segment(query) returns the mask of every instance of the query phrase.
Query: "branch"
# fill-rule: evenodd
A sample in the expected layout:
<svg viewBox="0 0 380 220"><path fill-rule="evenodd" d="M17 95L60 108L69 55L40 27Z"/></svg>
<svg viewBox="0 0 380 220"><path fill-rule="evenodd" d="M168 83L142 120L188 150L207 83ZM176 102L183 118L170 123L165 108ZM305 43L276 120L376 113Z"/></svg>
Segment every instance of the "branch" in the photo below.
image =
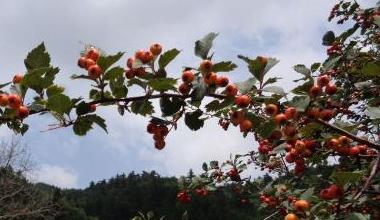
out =
<svg viewBox="0 0 380 220"><path fill-rule="evenodd" d="M315 121L320 124L326 126L335 131L341 134L343 134L350 138L351 139L359 143L361 143L366 145L369 147L374 148L378 150L380 150L380 145L362 138L358 137L355 135L336 126L324 121L320 119L316 119Z"/></svg>
<svg viewBox="0 0 380 220"><path fill-rule="evenodd" d="M369 187L371 183L372 180L376 174L380 166L380 153L378 153L378 155L375 161L369 176L368 177L364 185L361 189L355 196L353 199L353 200L357 200Z"/></svg>

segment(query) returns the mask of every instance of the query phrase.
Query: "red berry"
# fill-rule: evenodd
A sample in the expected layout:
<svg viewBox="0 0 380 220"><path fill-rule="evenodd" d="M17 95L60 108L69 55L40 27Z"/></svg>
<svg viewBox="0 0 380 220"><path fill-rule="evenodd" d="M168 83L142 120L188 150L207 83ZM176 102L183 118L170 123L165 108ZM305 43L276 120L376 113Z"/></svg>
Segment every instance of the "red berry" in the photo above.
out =
<svg viewBox="0 0 380 220"><path fill-rule="evenodd" d="M145 64L151 62L153 60L154 56L150 51L145 51L143 57L140 59L143 64Z"/></svg>
<svg viewBox="0 0 380 220"><path fill-rule="evenodd" d="M178 90L181 94L186 95L188 95L190 91L190 86L188 84L184 83L183 83L179 86Z"/></svg>
<svg viewBox="0 0 380 220"><path fill-rule="evenodd" d="M200 69L202 73L203 72L206 73L211 71L212 69L213 63L209 60L203 60L200 65Z"/></svg>
<svg viewBox="0 0 380 220"><path fill-rule="evenodd" d="M85 68L87 70L91 67L97 64L96 63L94 60L90 59L86 59Z"/></svg>
<svg viewBox="0 0 380 220"><path fill-rule="evenodd" d="M16 84L22 83L21 82L23 78L23 75L21 74L16 74L13 79L13 83Z"/></svg>
<svg viewBox="0 0 380 220"><path fill-rule="evenodd" d="M85 57L81 57L79 58L77 63L80 68L86 68L87 64L87 59Z"/></svg>
<svg viewBox="0 0 380 220"><path fill-rule="evenodd" d="M125 71L125 75L127 79L131 79L135 77L135 71L133 69L129 69Z"/></svg>
<svg viewBox="0 0 380 220"><path fill-rule="evenodd" d="M248 132L252 127L252 122L250 120L247 119L243 120L240 124L240 131L243 132Z"/></svg>
<svg viewBox="0 0 380 220"><path fill-rule="evenodd" d="M286 116L284 115L286 114L279 113L281 114L277 114L274 118L274 122L275 120L276 124L281 124L287 120Z"/></svg>
<svg viewBox="0 0 380 220"><path fill-rule="evenodd" d="M320 76L319 76L317 80L317 84L322 87L327 86L325 85L329 84L330 80L330 77L327 75L322 75Z"/></svg>
<svg viewBox="0 0 380 220"><path fill-rule="evenodd" d="M3 93L4 94L0 94L0 106L3 106L4 107L8 105L8 95Z"/></svg>
<svg viewBox="0 0 380 220"><path fill-rule="evenodd" d="M89 77L93 79L95 79L99 77L100 77L100 76L102 73L102 69L99 67L101 66L99 66L95 64L96 65L91 65L93 66L89 67L88 72Z"/></svg>
<svg viewBox="0 0 380 220"><path fill-rule="evenodd" d="M221 77L217 77L216 84L217 86L222 87L226 87L228 84L229 83L229 79L225 76L219 76Z"/></svg>
<svg viewBox="0 0 380 220"><path fill-rule="evenodd" d="M90 112L95 112L97 107L96 104L91 104L90 107Z"/></svg>
<svg viewBox="0 0 380 220"><path fill-rule="evenodd" d="M204 80L205 84L212 85L216 85L217 77L216 73L213 72L209 72L209 74L208 72L204 78Z"/></svg>
<svg viewBox="0 0 380 220"><path fill-rule="evenodd" d="M156 132L157 128L158 128L156 124L152 123L149 123L147 126L147 132L151 134L154 134Z"/></svg>
<svg viewBox="0 0 380 220"><path fill-rule="evenodd" d="M295 160L292 154L287 154L285 157L286 162L290 163L294 163Z"/></svg>
<svg viewBox="0 0 380 220"><path fill-rule="evenodd" d="M21 106L22 102L21 98L19 98L21 97L15 94L10 94L8 97L8 103L9 107L14 108L12 109L17 109Z"/></svg>
<svg viewBox="0 0 380 220"><path fill-rule="evenodd" d="M308 110L307 114L309 118L315 119L319 118L320 114L320 110L317 108L312 108Z"/></svg>
<svg viewBox="0 0 380 220"><path fill-rule="evenodd" d="M141 49L135 52L135 58L140 60L141 61L144 59L145 51Z"/></svg>
<svg viewBox="0 0 380 220"><path fill-rule="evenodd" d="M235 103L238 107L243 108L244 108L248 107L251 101L251 98L249 96L245 95L242 95L235 98Z"/></svg>
<svg viewBox="0 0 380 220"><path fill-rule="evenodd" d="M288 107L288 109L287 107L284 113L287 119L292 119L296 118L297 114L297 112L296 108L292 107Z"/></svg>
<svg viewBox="0 0 380 220"><path fill-rule="evenodd" d="M283 129L284 134L288 137L293 137L297 134L297 130L292 126L288 125L289 126L285 126Z"/></svg>
<svg viewBox="0 0 380 220"><path fill-rule="evenodd" d="M182 81L185 83L190 83L195 80L193 79L195 78L193 72L189 71L184 71L182 75Z"/></svg>
<svg viewBox="0 0 380 220"><path fill-rule="evenodd" d="M236 96L238 92L238 89L236 85L232 84L231 84L227 86L225 90L227 96Z"/></svg>
<svg viewBox="0 0 380 220"><path fill-rule="evenodd" d="M21 118L25 118L29 115L29 111L27 107L23 106L19 106L19 108L17 110L17 117Z"/></svg>
<svg viewBox="0 0 380 220"><path fill-rule="evenodd" d="M98 58L99 58L100 54L98 50L94 48L93 48L89 50L86 55L86 58L90 59L96 62L97 62Z"/></svg>
<svg viewBox="0 0 380 220"><path fill-rule="evenodd" d="M133 63L135 62L135 58L134 57L130 57L129 59L128 57L127 63L127 67L132 68L133 68Z"/></svg>
<svg viewBox="0 0 380 220"><path fill-rule="evenodd" d="M155 148L159 150L162 150L165 146L165 141L162 139L158 139L160 140L156 140L154 144L155 144Z"/></svg>
<svg viewBox="0 0 380 220"><path fill-rule="evenodd" d="M154 56L158 56L162 51L162 46L160 44L156 43L152 44L150 47L150 51Z"/></svg>
<svg viewBox="0 0 380 220"><path fill-rule="evenodd" d="M278 109L277 105L273 104L268 104L267 106L266 104L265 110L267 114L273 116L277 114L278 110Z"/></svg>
<svg viewBox="0 0 380 220"><path fill-rule="evenodd" d="M334 111L330 109L325 109L321 111L319 115L322 120L327 121L331 120L334 116Z"/></svg>
<svg viewBox="0 0 380 220"><path fill-rule="evenodd" d="M331 83L330 83L326 86L325 90L328 95L332 95L336 93L337 91L337 86L335 84Z"/></svg>
<svg viewBox="0 0 380 220"><path fill-rule="evenodd" d="M321 92L321 90L320 86L316 85L315 85L311 87L309 91L310 96L314 97L318 96Z"/></svg>
<svg viewBox="0 0 380 220"><path fill-rule="evenodd" d="M356 146L352 147L349 149L349 154L352 156L356 156L360 154L360 149Z"/></svg>

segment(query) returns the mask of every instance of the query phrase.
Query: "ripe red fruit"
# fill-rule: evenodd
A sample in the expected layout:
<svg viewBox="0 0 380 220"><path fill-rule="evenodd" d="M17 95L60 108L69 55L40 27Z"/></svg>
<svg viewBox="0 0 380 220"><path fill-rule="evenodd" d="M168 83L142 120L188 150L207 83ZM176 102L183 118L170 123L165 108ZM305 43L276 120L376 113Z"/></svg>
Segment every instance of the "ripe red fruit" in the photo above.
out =
<svg viewBox="0 0 380 220"><path fill-rule="evenodd" d="M283 129L284 134L288 137L294 137L297 133L297 131L295 127L288 125L289 126L285 126Z"/></svg>
<svg viewBox="0 0 380 220"><path fill-rule="evenodd" d="M295 174L298 175L302 174L303 173L305 169L305 165L303 164L296 163L295 168Z"/></svg>
<svg viewBox="0 0 380 220"><path fill-rule="evenodd" d="M325 90L328 95L332 95L336 93L337 91L337 86L335 84L331 83L330 83L326 86Z"/></svg>
<svg viewBox="0 0 380 220"><path fill-rule="evenodd" d="M141 61L144 59L145 51L141 49L135 52L135 58L140 60Z"/></svg>
<svg viewBox="0 0 380 220"><path fill-rule="evenodd" d="M184 71L182 75L182 81L185 83L190 83L195 80L193 79L195 78L193 72L189 71Z"/></svg>
<svg viewBox="0 0 380 220"><path fill-rule="evenodd" d="M319 115L322 120L327 121L328 121L332 119L334 115L334 111L330 109L325 109L321 111Z"/></svg>
<svg viewBox="0 0 380 220"><path fill-rule="evenodd" d="M227 86L225 90L227 96L236 96L238 92L238 89L236 85L232 84L231 84Z"/></svg>
<svg viewBox="0 0 380 220"><path fill-rule="evenodd" d="M320 110L317 108L312 108L308 110L307 114L309 118L315 119L319 118L320 114Z"/></svg>
<svg viewBox="0 0 380 220"><path fill-rule="evenodd" d="M205 84L212 85L216 85L217 77L216 73L212 72L210 72L206 74L204 78L204 80Z"/></svg>
<svg viewBox="0 0 380 220"><path fill-rule="evenodd" d="M265 145L260 145L258 148L259 153L264 154L265 154L269 153L270 149Z"/></svg>
<svg viewBox="0 0 380 220"><path fill-rule="evenodd" d="M336 149L340 144L339 140L334 138L330 140L329 140L327 144L329 148L334 149Z"/></svg>
<svg viewBox="0 0 380 220"><path fill-rule="evenodd" d="M298 216L292 213L290 213L286 215L284 219L285 220L297 220L300 218L296 217Z"/></svg>
<svg viewBox="0 0 380 220"><path fill-rule="evenodd" d="M146 75L145 68L141 67L140 68L134 69L134 73L136 77L144 77Z"/></svg>
<svg viewBox="0 0 380 220"><path fill-rule="evenodd" d="M326 200L330 200L334 198L332 194L330 193L329 189L322 189L320 192L320 198Z"/></svg>
<svg viewBox="0 0 380 220"><path fill-rule="evenodd" d="M288 109L287 107L284 113L287 119L293 119L297 116L297 112L296 108L292 107L288 107Z"/></svg>
<svg viewBox="0 0 380 220"><path fill-rule="evenodd" d="M133 63L135 62L135 58L134 57L130 57L129 59L128 57L127 63L127 67L132 68L133 68Z"/></svg>
<svg viewBox="0 0 380 220"><path fill-rule="evenodd" d="M29 111L27 107L23 106L19 106L19 108L17 108L17 117L21 118L25 118L29 115Z"/></svg>
<svg viewBox="0 0 380 220"><path fill-rule="evenodd" d="M294 204L294 208L299 211L304 211L309 209L310 207L310 205L308 201L304 200L300 199L302 200L297 200Z"/></svg>
<svg viewBox="0 0 380 220"><path fill-rule="evenodd" d="M147 126L147 132L151 134L154 134L156 132L157 128L158 128L156 124L152 123L149 123Z"/></svg>
<svg viewBox="0 0 380 220"><path fill-rule="evenodd" d="M203 197L208 195L208 190L207 190L203 188L199 188L201 189L196 189L195 192L196 194Z"/></svg>
<svg viewBox="0 0 380 220"><path fill-rule="evenodd" d="M358 147L360 151L360 153L365 154L368 148L367 145L358 145ZM1 102L0 100L0 104L1 106ZM1 101L1 97L0 99Z"/></svg>
<svg viewBox="0 0 380 220"><path fill-rule="evenodd" d="M235 98L235 103L238 107L243 108L244 108L248 107L251 101L250 97L247 95L242 95Z"/></svg>
<svg viewBox="0 0 380 220"><path fill-rule="evenodd" d="M268 58L266 57L261 56L257 56L257 60L265 67L266 66L268 62Z"/></svg>
<svg viewBox="0 0 380 220"><path fill-rule="evenodd" d="M167 135L169 133L169 129L164 125L159 125L156 131L156 133L157 133L161 136L163 137Z"/></svg>
<svg viewBox="0 0 380 220"><path fill-rule="evenodd" d="M87 70L94 65L96 65L96 62L94 60L90 59L86 59L85 68Z"/></svg>
<svg viewBox="0 0 380 220"><path fill-rule="evenodd" d="M125 71L125 75L127 79L131 79L135 77L135 71L133 69L129 69Z"/></svg>
<svg viewBox="0 0 380 220"><path fill-rule="evenodd" d="M87 63L87 59L85 57L81 57L79 58L77 63L80 68L86 68Z"/></svg>
<svg viewBox="0 0 380 220"><path fill-rule="evenodd" d="M143 64L145 64L151 62L153 60L154 56L150 51L145 51L143 57L140 59Z"/></svg>
<svg viewBox="0 0 380 220"><path fill-rule="evenodd" d="M252 127L252 122L250 120L247 119L243 120L240 124L240 131L243 132L248 132Z"/></svg>
<svg viewBox="0 0 380 220"><path fill-rule="evenodd" d="M228 84L229 83L229 79L225 76L219 76L221 77L217 77L216 84L217 86L222 87L226 87Z"/></svg>
<svg viewBox="0 0 380 220"><path fill-rule="evenodd" d="M183 83L179 86L178 90L181 94L186 95L188 95L190 91L190 86L188 84L184 83Z"/></svg>
<svg viewBox="0 0 380 220"><path fill-rule="evenodd" d="M18 84L21 83L22 79L23 79L23 75L21 74L16 74L13 78L13 82L14 84Z"/></svg>
<svg viewBox="0 0 380 220"><path fill-rule="evenodd" d="M273 116L277 114L278 110L278 109L277 105L273 104L268 104L267 106L266 104L265 110L267 114Z"/></svg>
<svg viewBox="0 0 380 220"><path fill-rule="evenodd" d="M317 85L315 85L311 87L309 91L310 96L314 97L318 96L321 92L321 87Z"/></svg>
<svg viewBox="0 0 380 220"><path fill-rule="evenodd" d="M99 77L100 77L101 73L102 75L102 71L101 67L95 64L88 68L88 74L90 78L95 79Z"/></svg>
<svg viewBox="0 0 380 220"><path fill-rule="evenodd" d="M155 148L159 150L162 150L165 146L166 143L165 142L163 139L162 139L155 140L155 141L154 145L155 143Z"/></svg>
<svg viewBox="0 0 380 220"><path fill-rule="evenodd" d="M204 60L200 63L200 67L199 67L201 71L202 72L206 73L211 71L212 69L213 63L209 60Z"/></svg>
<svg viewBox="0 0 380 220"><path fill-rule="evenodd" d="M317 80L317 84L322 87L323 87L329 84L330 80L330 77L327 75L323 75L319 76Z"/></svg>
<svg viewBox="0 0 380 220"><path fill-rule="evenodd" d="M352 147L349 149L349 154L352 156L356 156L360 154L360 149L356 146Z"/></svg>
<svg viewBox="0 0 380 220"><path fill-rule="evenodd" d="M8 105L8 95L6 94L0 94L0 106L3 106L4 107Z"/></svg>
<svg viewBox="0 0 380 220"><path fill-rule="evenodd" d="M97 107L96 104L91 104L90 107L90 112L95 112Z"/></svg>
<svg viewBox="0 0 380 220"><path fill-rule="evenodd" d="M86 55L86 58L90 59L96 62L98 59L100 55L99 51L97 49L93 48L89 50Z"/></svg>
<svg viewBox="0 0 380 220"><path fill-rule="evenodd" d="M286 114L279 113L281 114L277 114L274 118L274 122L275 120L276 124L281 124L287 120L286 116L284 115Z"/></svg>
<svg viewBox="0 0 380 220"><path fill-rule="evenodd" d="M176 195L178 201L185 204L191 202L191 198L187 192L185 191L181 191L177 193L177 197Z"/></svg>
<svg viewBox="0 0 380 220"><path fill-rule="evenodd" d="M17 109L21 106L22 102L21 97L16 94L10 94L8 97L8 103L9 107L14 108L12 109Z"/></svg>
<svg viewBox="0 0 380 220"><path fill-rule="evenodd" d="M337 198L342 196L343 194L343 192L342 188L335 184L333 186L332 184L329 188L329 190L333 197Z"/></svg>
<svg viewBox="0 0 380 220"><path fill-rule="evenodd" d="M162 51L162 46L160 44L156 43L152 44L150 47L150 51L154 56L158 56Z"/></svg>
<svg viewBox="0 0 380 220"><path fill-rule="evenodd" d="M227 172L228 177L229 176L232 181L239 181L241 180L240 177L238 170L235 168L233 168Z"/></svg>
<svg viewBox="0 0 380 220"><path fill-rule="evenodd" d="M343 146L345 146L349 145L349 144L351 141L348 137L343 135L344 136L340 136L338 139L339 144Z"/></svg>
<svg viewBox="0 0 380 220"><path fill-rule="evenodd" d="M294 163L295 159L292 154L286 154L285 158L286 162L290 163Z"/></svg>

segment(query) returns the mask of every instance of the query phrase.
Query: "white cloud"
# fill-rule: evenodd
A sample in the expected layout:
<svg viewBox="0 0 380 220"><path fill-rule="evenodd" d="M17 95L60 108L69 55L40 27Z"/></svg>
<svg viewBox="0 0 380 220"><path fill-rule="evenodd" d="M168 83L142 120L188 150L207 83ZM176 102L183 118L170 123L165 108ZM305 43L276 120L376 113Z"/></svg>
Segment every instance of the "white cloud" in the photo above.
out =
<svg viewBox="0 0 380 220"><path fill-rule="evenodd" d="M43 164L40 169L33 175L35 180L38 182L42 182L46 183L63 188L73 188L78 186L78 175L74 172L70 170L63 167L57 166L55 165Z"/></svg>

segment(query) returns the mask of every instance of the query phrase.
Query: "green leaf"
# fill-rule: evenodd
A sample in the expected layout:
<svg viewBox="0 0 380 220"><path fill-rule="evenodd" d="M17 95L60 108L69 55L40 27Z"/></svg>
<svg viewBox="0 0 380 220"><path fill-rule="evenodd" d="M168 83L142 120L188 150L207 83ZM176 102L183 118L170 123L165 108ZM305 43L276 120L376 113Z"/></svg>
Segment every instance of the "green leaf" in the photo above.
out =
<svg viewBox="0 0 380 220"><path fill-rule="evenodd" d="M204 123L204 119L200 119L200 118L203 114L203 111L202 111L198 109L199 110L197 110L193 112L189 112L185 114L185 123L190 129L194 131L199 130L202 126L203 128Z"/></svg>
<svg viewBox="0 0 380 220"><path fill-rule="evenodd" d="M46 67L49 67L50 65L50 56L46 51L46 49L44 43L42 43L39 45L31 51L28 54L25 60L24 61L25 66L28 71L35 69Z"/></svg>
<svg viewBox="0 0 380 220"><path fill-rule="evenodd" d="M278 59L270 57L268 57L268 60L266 65L264 69L264 75L272 68L281 61L278 60Z"/></svg>
<svg viewBox="0 0 380 220"><path fill-rule="evenodd" d="M207 163L204 162L202 165L202 169L207 172L208 171L208 167Z"/></svg>
<svg viewBox="0 0 380 220"><path fill-rule="evenodd" d="M220 62L213 65L212 70L214 72L228 72L233 70L238 66L230 61L222 61L224 62Z"/></svg>
<svg viewBox="0 0 380 220"><path fill-rule="evenodd" d="M203 81L197 81L193 86L193 90L191 94L192 102L193 103L199 102L202 101L206 93L206 88L207 88Z"/></svg>
<svg viewBox="0 0 380 220"><path fill-rule="evenodd" d="M272 78L268 78L263 85L265 87L267 85L275 83L280 79L283 79L279 77L270 77Z"/></svg>
<svg viewBox="0 0 380 220"><path fill-rule="evenodd" d="M303 75L307 78L310 78L311 76L311 71L304 65L302 64L298 64L294 66L293 69L297 72Z"/></svg>
<svg viewBox="0 0 380 220"><path fill-rule="evenodd" d="M94 80L91 78L87 75L82 75L72 74L70 78L73 79L87 79Z"/></svg>
<svg viewBox="0 0 380 220"><path fill-rule="evenodd" d="M317 132L321 131L323 127L319 124L314 122L311 122L300 128L299 133L302 134L303 137L309 138L314 136Z"/></svg>
<svg viewBox="0 0 380 220"><path fill-rule="evenodd" d="M54 95L63 93L64 91L64 87L63 87L56 85L52 85L48 87L46 91L47 96L50 97Z"/></svg>
<svg viewBox="0 0 380 220"><path fill-rule="evenodd" d="M123 98L127 96L128 90L124 83L125 78L121 75L114 79L110 80L110 88L113 96L114 96L117 98Z"/></svg>
<svg viewBox="0 0 380 220"><path fill-rule="evenodd" d="M219 168L219 164L218 161L210 161L209 165L210 163L210 168L213 169L218 169Z"/></svg>
<svg viewBox="0 0 380 220"><path fill-rule="evenodd" d="M372 119L379 119L380 117L380 107L367 107L367 111L366 109L365 114L371 118Z"/></svg>
<svg viewBox="0 0 380 220"><path fill-rule="evenodd" d="M97 62L97 66L98 64L101 68L103 72L106 72L108 69L110 67L115 63L120 60L120 58L125 54L121 52L118 52L118 53L114 55L104 56L100 56Z"/></svg>
<svg viewBox="0 0 380 220"><path fill-rule="evenodd" d="M309 89L314 85L314 82L312 81L308 81L294 88L292 91L294 94L305 95L307 95L309 93Z"/></svg>
<svg viewBox="0 0 380 220"><path fill-rule="evenodd" d="M261 137L266 138L270 136L276 128L276 123L272 120L268 120L258 126L257 131Z"/></svg>
<svg viewBox="0 0 380 220"><path fill-rule="evenodd" d="M162 97L160 100L160 105L162 113L164 117L173 115L174 114L178 112L184 104L184 102L181 98L173 97L172 98L166 97Z"/></svg>
<svg viewBox="0 0 380 220"><path fill-rule="evenodd" d="M364 175L362 171L356 171L352 172L344 171L334 171L330 178L334 179L338 185L343 186L344 186L349 183L355 183L361 181Z"/></svg>
<svg viewBox="0 0 380 220"><path fill-rule="evenodd" d="M156 78L148 81L148 85L154 89L155 90L161 91L170 90L176 90L175 85L177 80L172 78Z"/></svg>
<svg viewBox="0 0 380 220"><path fill-rule="evenodd" d="M268 86L262 89L263 91L272 93L277 94L283 96L287 95L286 94L283 88L282 87L274 86Z"/></svg>
<svg viewBox="0 0 380 220"><path fill-rule="evenodd" d="M314 193L314 187L312 187L308 189L300 195L300 199L309 200L310 200Z"/></svg>
<svg viewBox="0 0 380 220"><path fill-rule="evenodd" d="M247 80L242 82L235 83L235 84L238 88L240 92L240 93L244 94L249 92L255 89L256 89L255 85L257 81L255 78L252 77Z"/></svg>
<svg viewBox="0 0 380 220"><path fill-rule="evenodd" d="M304 112L308 106L310 102L310 97L308 96L294 96L291 102L289 102L289 105L294 107L300 112Z"/></svg>
<svg viewBox="0 0 380 220"><path fill-rule="evenodd" d="M131 109L133 113L143 115L143 116L150 115L153 113L154 113L154 108L151 101L146 100L140 100L132 102L131 107Z"/></svg>
<svg viewBox="0 0 380 220"><path fill-rule="evenodd" d="M322 72L325 72L333 68L338 61L340 60L341 56L337 56L337 57L332 58L325 61L323 64Z"/></svg>
<svg viewBox="0 0 380 220"><path fill-rule="evenodd" d="M124 71L124 69L118 66L116 67L114 67L107 71L104 75L104 79L109 80L115 79L121 77L123 77Z"/></svg>
<svg viewBox="0 0 380 220"><path fill-rule="evenodd" d="M317 69L318 71L318 69L321 65L321 63L313 63L311 66L310 70L312 71L310 72L315 72Z"/></svg>
<svg viewBox="0 0 380 220"><path fill-rule="evenodd" d="M69 113L72 107L72 104L70 99L68 96L61 94L57 94L48 98L47 104L46 107L52 111L63 114L64 113Z"/></svg>
<svg viewBox="0 0 380 220"><path fill-rule="evenodd" d="M195 42L195 49L194 51L196 56L197 56L203 59L208 59L208 55L210 50L211 49L213 44L213 40L218 36L218 33L211 32L202 38L202 39Z"/></svg>
<svg viewBox="0 0 380 220"><path fill-rule="evenodd" d="M325 33L322 39L322 45L326 46L330 46L334 43L335 39L335 35L333 31L329 31Z"/></svg>
<svg viewBox="0 0 380 220"><path fill-rule="evenodd" d="M53 84L55 77L55 75L59 72L59 68L48 67L44 67L44 68L35 69L35 70L28 71L28 73L24 75L21 85L27 88L30 88L34 90L39 94L41 94L43 90Z"/></svg>
<svg viewBox="0 0 380 220"><path fill-rule="evenodd" d="M164 69L172 60L176 58L176 56L181 52L175 48L172 49L167 51L163 53L160 57L158 62L159 66L160 69Z"/></svg>
<svg viewBox="0 0 380 220"><path fill-rule="evenodd" d="M105 125L105 120L99 116L93 114L91 115L87 115L78 117L76 121L74 122L73 129L75 133L76 134L80 136L86 135L89 130L93 128L92 127L93 123L95 123L103 129L107 134L106 123Z"/></svg>
<svg viewBox="0 0 380 220"><path fill-rule="evenodd" d="M370 215L366 214L368 215L362 215L364 214L353 212L355 213L351 213L343 219L348 220L369 220L371 219Z"/></svg>
<svg viewBox="0 0 380 220"><path fill-rule="evenodd" d="M365 76L379 76L380 74L380 67L379 63L375 62L373 62L365 64L361 70L361 73Z"/></svg>
<svg viewBox="0 0 380 220"><path fill-rule="evenodd" d="M378 26L380 27L380 16L374 16L374 23Z"/></svg>
<svg viewBox="0 0 380 220"><path fill-rule="evenodd" d="M131 78L133 79L129 79L128 82L128 87L135 85L137 85L144 89L145 90L147 86L147 83L146 82L141 80L137 78Z"/></svg>
<svg viewBox="0 0 380 220"><path fill-rule="evenodd" d="M83 101L79 103L76 108L76 112L78 116L81 115L83 115L89 113L91 110L90 105L84 101Z"/></svg>

